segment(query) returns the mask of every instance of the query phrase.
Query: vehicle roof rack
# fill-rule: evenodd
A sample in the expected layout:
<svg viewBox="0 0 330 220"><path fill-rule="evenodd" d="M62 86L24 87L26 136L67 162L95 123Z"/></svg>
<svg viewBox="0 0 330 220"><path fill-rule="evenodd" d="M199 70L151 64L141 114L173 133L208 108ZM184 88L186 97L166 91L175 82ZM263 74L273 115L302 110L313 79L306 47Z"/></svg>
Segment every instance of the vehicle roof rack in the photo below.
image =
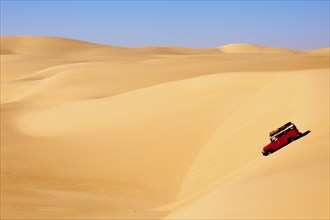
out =
<svg viewBox="0 0 330 220"><path fill-rule="evenodd" d="M268 134L270 135L268 136L272 137L277 135L291 128L295 127L295 125L291 122L289 122L279 128L275 130L274 130Z"/></svg>

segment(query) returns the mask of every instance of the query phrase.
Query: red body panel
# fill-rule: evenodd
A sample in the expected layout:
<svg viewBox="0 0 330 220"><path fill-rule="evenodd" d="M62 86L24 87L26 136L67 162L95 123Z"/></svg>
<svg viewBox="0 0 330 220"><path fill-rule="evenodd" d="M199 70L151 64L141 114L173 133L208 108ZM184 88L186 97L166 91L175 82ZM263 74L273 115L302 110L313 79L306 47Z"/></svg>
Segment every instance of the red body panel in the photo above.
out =
<svg viewBox="0 0 330 220"><path fill-rule="evenodd" d="M263 150L264 152L271 151L275 151L287 144L289 143L290 138L294 138L298 136L300 133L295 129L294 129L285 133L275 141L273 141L264 147Z"/></svg>

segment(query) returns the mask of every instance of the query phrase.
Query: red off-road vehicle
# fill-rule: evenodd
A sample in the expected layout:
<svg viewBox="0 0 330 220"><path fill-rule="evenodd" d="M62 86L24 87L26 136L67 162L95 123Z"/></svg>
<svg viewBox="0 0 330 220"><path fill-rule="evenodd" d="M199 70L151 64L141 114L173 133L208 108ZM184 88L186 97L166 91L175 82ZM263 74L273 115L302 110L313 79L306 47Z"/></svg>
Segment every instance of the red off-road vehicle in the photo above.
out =
<svg viewBox="0 0 330 220"><path fill-rule="evenodd" d="M285 146L291 142L309 133L311 131L308 131L304 133L300 133L299 131L293 123L289 122L277 129L269 133L270 138L271 142L263 148L262 155L266 156L276 151Z"/></svg>

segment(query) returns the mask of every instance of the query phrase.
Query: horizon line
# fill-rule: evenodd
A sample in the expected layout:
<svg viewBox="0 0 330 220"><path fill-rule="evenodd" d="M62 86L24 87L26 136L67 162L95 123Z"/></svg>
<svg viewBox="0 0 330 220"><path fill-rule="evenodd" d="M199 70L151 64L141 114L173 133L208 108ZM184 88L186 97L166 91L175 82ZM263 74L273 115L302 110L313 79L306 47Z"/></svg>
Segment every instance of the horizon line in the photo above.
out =
<svg viewBox="0 0 330 220"><path fill-rule="evenodd" d="M261 47L272 48L281 49L285 49L295 51L308 51L315 50L330 49L330 44L328 47L324 47L312 49L294 49L286 47L281 47L271 46L260 44L250 43L244 42L228 43L224 44L214 47L192 47L173 45L148 45L130 46L126 46L109 44L96 42L87 40L68 37L49 35L0 35L0 37L38 37L53 38L64 39L83 42L88 43L106 46L113 47L131 48L152 47L156 47L167 48L172 47L190 49L213 49L220 48L225 46L234 45L247 45Z"/></svg>

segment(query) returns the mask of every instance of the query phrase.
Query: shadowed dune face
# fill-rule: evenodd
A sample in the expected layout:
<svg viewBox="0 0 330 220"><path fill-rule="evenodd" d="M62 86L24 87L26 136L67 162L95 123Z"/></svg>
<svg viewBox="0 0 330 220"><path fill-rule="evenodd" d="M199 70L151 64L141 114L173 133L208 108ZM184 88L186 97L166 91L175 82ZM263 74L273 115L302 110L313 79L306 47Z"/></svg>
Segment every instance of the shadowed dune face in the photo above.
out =
<svg viewBox="0 0 330 220"><path fill-rule="evenodd" d="M169 47L151 47L129 48L113 47L54 37L1 37L1 218L50 218L157 219L166 218L170 219L269 218L329 218L329 53L324 49L317 51L296 51L250 45L228 45L218 48L196 49ZM294 122L301 131L312 130L310 134L266 158L261 155L261 148L268 143L268 132L289 121Z"/></svg>

